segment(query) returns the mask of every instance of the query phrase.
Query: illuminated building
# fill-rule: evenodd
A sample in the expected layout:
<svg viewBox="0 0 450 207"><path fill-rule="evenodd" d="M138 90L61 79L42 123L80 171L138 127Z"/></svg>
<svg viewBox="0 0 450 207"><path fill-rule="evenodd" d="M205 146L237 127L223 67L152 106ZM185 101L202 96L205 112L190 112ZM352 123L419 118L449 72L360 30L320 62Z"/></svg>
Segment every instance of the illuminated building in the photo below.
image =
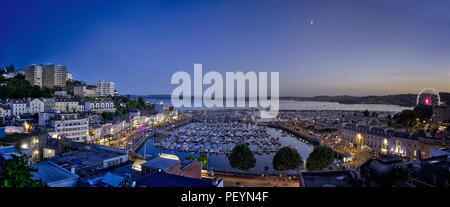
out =
<svg viewBox="0 0 450 207"><path fill-rule="evenodd" d="M58 137L68 138L75 142L87 142L89 135L89 119L81 116L77 114L52 114L52 119L50 124L54 131L53 132Z"/></svg>
<svg viewBox="0 0 450 207"><path fill-rule="evenodd" d="M340 137L352 147L360 149L370 149L379 151L383 153L394 153L406 156L412 157L416 156L416 151L421 151L424 157L430 157L430 147L443 147L450 146L450 139L445 137L441 139L434 138L426 135L421 134L418 132L410 132L398 131L391 128L373 127L348 123L344 123L341 128L340 133Z"/></svg>

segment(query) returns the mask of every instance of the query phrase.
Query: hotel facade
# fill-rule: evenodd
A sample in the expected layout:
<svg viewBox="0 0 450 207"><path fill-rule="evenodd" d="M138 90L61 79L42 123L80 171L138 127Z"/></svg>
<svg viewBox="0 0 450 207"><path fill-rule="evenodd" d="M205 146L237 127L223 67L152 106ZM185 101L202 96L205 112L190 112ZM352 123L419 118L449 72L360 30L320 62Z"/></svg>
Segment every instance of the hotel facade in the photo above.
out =
<svg viewBox="0 0 450 207"><path fill-rule="evenodd" d="M450 141L448 137L439 138L435 138L415 132L398 131L391 128L371 127L363 125L358 125L350 123L343 123L340 130L339 136L343 140L351 147L366 150L375 150L384 153L392 153L410 157L415 157L417 152L420 151L423 157L430 157L430 148L438 148L450 146Z"/></svg>

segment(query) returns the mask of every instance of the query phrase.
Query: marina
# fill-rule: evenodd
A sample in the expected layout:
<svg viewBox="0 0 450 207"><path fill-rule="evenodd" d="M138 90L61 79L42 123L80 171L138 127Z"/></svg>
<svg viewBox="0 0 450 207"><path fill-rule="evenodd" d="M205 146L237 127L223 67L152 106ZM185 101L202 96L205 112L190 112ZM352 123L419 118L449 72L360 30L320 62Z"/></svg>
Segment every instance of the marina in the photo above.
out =
<svg viewBox="0 0 450 207"><path fill-rule="evenodd" d="M158 142L154 142L154 147L160 147L166 150L186 152L203 153L230 154L234 146L238 144L248 144L255 154L269 154L278 151L282 144L280 140L283 137L278 137L270 136L265 126L259 126L248 124L244 125L237 123L193 123L188 126L178 129L167 138L165 138Z"/></svg>
<svg viewBox="0 0 450 207"><path fill-rule="evenodd" d="M272 167L272 159L278 149L285 146L292 147L298 151L305 163L308 156L313 151L313 146L280 130L264 126L260 126L235 122L227 123L214 122L212 123L200 123L196 122L184 126L174 130L168 137L157 137L148 139L146 145L139 150L137 154L144 155L154 155L162 153L174 154L183 159L190 155L197 157L202 153L207 153L209 162L206 168L213 170L225 172L240 172L240 170L232 168L229 164L227 156L230 154L234 146L238 144L248 144L254 153L257 161L255 167L246 172L251 173L260 174L264 173L266 165L269 168L268 173L273 174L277 172ZM296 172L290 170L289 174L295 174Z"/></svg>

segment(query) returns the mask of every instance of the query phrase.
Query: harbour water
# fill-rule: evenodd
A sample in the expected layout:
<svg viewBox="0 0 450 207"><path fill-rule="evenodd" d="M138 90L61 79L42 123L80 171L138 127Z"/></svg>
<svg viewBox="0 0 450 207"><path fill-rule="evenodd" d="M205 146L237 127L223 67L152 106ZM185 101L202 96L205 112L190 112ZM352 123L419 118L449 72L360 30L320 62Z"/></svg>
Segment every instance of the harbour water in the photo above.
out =
<svg viewBox="0 0 450 207"><path fill-rule="evenodd" d="M280 137L281 146L289 146L297 149L305 163L307 158L312 151L314 147L298 139L287 134L283 134L281 130L271 128L267 128L267 132L270 136L275 137ZM228 172L240 172L240 170L232 168L229 164L228 159L226 154L208 153L209 162L207 168L211 170L216 170ZM175 151L166 150L160 147L154 147L154 139L149 139L146 144L146 150L144 146L137 152L141 155L145 154L144 153L144 149L146 151L146 155L155 155L161 153L166 153L173 154L177 155L180 159L184 159L187 155L193 155L194 157L198 157L200 153L196 153ZM273 173L277 172L272 168L272 159L276 152L270 152L272 153L255 154L256 162L256 166L246 172L251 173L255 173L260 174L264 173L265 166L269 167L268 173ZM288 172L292 174L295 172L291 171L292 172ZM185 126L188 127L189 125Z"/></svg>
<svg viewBox="0 0 450 207"><path fill-rule="evenodd" d="M283 100L280 100L279 103L280 110L331 110L354 111L362 111L366 110L373 111L396 112L400 112L403 110L411 110L411 107L404 107L396 105L382 104L343 104L335 102L327 102L305 101ZM225 109L223 108L211 108L199 107L201 108L195 107L181 107L176 110L193 110L216 109ZM156 103L160 103L161 101L165 104L171 104L171 99L146 99L148 101Z"/></svg>

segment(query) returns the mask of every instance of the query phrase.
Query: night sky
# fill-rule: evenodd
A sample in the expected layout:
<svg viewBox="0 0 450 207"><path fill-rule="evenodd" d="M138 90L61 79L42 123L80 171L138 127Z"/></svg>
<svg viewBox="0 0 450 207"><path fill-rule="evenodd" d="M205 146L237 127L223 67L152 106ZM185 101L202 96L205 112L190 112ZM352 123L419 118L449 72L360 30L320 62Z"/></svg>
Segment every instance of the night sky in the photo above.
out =
<svg viewBox="0 0 450 207"><path fill-rule="evenodd" d="M303 1L273 0L269 1L253 0L229 1L212 0L196 1L174 1L54 0L0 0L0 66L13 64L17 67L23 68L30 64L52 63L66 65L75 78L91 83L101 80L114 81L120 94L170 94L174 86L170 86L170 76L177 71L193 72L193 63L202 63L204 73L210 71L226 72L245 71L280 71L280 96L346 95L377 95L403 93L416 93L425 87L432 87L439 91L450 91L450 0L405 0Z"/></svg>

